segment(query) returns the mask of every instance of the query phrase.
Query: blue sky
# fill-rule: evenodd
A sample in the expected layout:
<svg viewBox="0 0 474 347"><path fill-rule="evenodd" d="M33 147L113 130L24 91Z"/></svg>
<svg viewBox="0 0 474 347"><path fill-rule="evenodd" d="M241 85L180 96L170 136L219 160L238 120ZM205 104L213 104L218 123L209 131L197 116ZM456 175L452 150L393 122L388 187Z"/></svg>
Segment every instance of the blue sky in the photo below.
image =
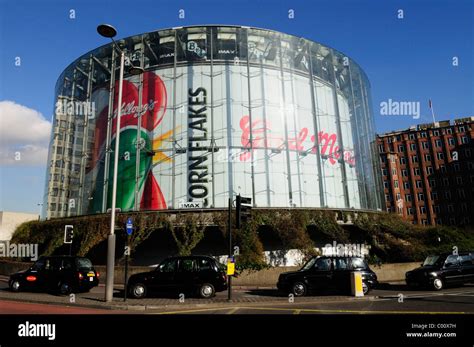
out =
<svg viewBox="0 0 474 347"><path fill-rule="evenodd" d="M418 0L398 1L318 0L308 1L290 0L270 1L266 0L214 1L155 0L117 1L0 0L0 101L8 100L39 112L49 121L53 112L55 82L64 68L79 56L107 42L96 33L96 26L104 22L112 24L119 30L118 38L162 28L198 24L234 24L268 28L304 37L333 47L353 58L366 72L371 82L374 115L378 133L403 128L432 120L427 99L432 98L437 120L445 120L474 115L474 39L474 2L469 0ZM1 163L0 210L37 212L43 195L45 166L34 161L29 164ZM421 119L415 120L408 116L380 116L380 103L388 100L421 102ZM3 136L9 131L2 120L0 131ZM288 19L288 9L295 10L295 19ZM178 19L179 9L185 9L185 19ZM398 9L404 10L404 19L397 19ZM70 9L75 9L75 19L69 19ZM21 66L15 66L15 57L21 57ZM458 57L459 66L452 66L453 57Z"/></svg>

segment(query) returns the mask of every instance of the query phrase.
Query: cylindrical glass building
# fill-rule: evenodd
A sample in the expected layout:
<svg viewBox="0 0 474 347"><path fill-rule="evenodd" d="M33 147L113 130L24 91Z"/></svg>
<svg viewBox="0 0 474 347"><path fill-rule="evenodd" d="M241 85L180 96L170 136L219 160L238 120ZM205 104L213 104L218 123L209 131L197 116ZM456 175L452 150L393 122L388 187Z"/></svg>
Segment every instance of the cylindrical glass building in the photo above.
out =
<svg viewBox="0 0 474 347"><path fill-rule="evenodd" d="M119 162L117 205L122 211L190 208L225 208L229 197L238 194L251 198L255 207L289 207L375 209L381 208L373 116L371 111L370 86L365 73L353 60L336 50L309 40L269 30L236 26L195 26L160 30L123 39L117 42L126 53L126 65L142 66L146 73L136 76L124 74ZM106 212L111 205L113 167L118 99L119 55L109 43L84 55L67 67L57 81L55 116L50 146L43 215L48 218Z"/></svg>

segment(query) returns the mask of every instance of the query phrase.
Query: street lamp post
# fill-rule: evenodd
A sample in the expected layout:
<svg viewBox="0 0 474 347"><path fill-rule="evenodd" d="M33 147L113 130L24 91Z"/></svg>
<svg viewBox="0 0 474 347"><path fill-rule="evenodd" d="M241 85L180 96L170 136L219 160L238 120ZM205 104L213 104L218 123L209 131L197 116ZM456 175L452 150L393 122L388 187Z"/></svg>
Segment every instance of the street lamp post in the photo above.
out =
<svg viewBox="0 0 474 347"><path fill-rule="evenodd" d="M41 218L41 214L43 203L37 203L37 206L39 206L39 212L38 219L40 222Z"/></svg>
<svg viewBox="0 0 474 347"><path fill-rule="evenodd" d="M110 229L107 242L107 256L106 279L105 301L108 302L112 301L113 297L114 276L115 260L115 250L116 238L115 234L116 204L117 182L119 153L120 127L122 108L123 77L124 73L125 52L121 49L118 46L113 39L117 33L116 29L112 26L107 24L102 24L97 27L98 34L104 37L111 38L114 48L118 50L120 54L120 68L119 81L118 104L116 127L116 133L114 159L114 165L111 212ZM135 75L143 73L143 68L132 66L129 71L130 74ZM109 108L113 106L110 104Z"/></svg>

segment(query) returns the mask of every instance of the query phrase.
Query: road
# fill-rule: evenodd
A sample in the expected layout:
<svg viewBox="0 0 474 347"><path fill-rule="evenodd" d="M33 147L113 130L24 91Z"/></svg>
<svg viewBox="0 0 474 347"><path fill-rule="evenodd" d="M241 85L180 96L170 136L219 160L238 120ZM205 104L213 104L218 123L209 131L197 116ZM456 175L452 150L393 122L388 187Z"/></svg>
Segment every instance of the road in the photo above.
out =
<svg viewBox="0 0 474 347"><path fill-rule="evenodd" d="M122 311L113 311L105 309L97 309L82 307L64 306L48 304L26 303L15 301L0 300L0 313L5 314L75 314L96 314L127 313Z"/></svg>
<svg viewBox="0 0 474 347"><path fill-rule="evenodd" d="M385 284L382 288L371 291L369 297L357 298L341 295L330 295L296 298L292 301L288 297L279 294L273 289L242 289L234 290L232 302L227 302L227 292L218 293L215 298L208 300L193 298L185 298L181 300L176 296L146 298L141 300L128 299L126 303L123 302L122 292L116 290L113 303L107 304L103 302L104 294L104 286L96 287L89 293L76 294L72 303L70 297L58 296L45 293L13 293L8 290L5 278L0 278L0 313L61 313L82 313L86 314L115 313L184 314L428 314L474 314L474 283L455 288L447 288L440 292L420 290L411 290L403 284Z"/></svg>

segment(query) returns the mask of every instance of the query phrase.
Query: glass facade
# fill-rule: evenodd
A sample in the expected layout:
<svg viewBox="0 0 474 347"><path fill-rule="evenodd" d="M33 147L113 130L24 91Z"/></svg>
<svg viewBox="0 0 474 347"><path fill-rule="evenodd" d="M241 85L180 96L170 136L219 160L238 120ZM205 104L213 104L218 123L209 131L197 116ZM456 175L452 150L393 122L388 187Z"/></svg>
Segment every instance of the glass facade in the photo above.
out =
<svg viewBox="0 0 474 347"><path fill-rule="evenodd" d="M364 72L348 57L333 49L308 40L268 30L227 26L205 26L162 30L123 39L117 42L126 53L126 64L144 67L145 73L138 76L128 75L126 68L123 88L117 204L123 211L175 209L188 207L190 202L201 208L226 208L229 196L239 195L251 197L255 207L289 207L375 209L381 208L374 130L370 99L370 85ZM79 58L64 71L57 82L54 126L51 139L43 216L49 218L106 212L111 205L112 177L116 132L115 119L119 105L118 96L119 57L111 45L105 45Z"/></svg>

